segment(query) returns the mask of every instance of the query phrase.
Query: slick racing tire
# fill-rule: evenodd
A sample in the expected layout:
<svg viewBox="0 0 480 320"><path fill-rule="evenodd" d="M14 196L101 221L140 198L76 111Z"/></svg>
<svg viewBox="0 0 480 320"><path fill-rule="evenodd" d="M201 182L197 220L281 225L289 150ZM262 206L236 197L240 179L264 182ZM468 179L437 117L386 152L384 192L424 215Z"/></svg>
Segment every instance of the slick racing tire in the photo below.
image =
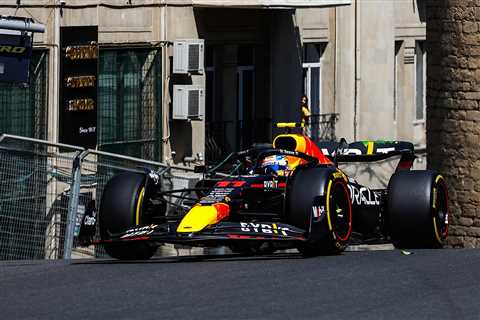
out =
<svg viewBox="0 0 480 320"><path fill-rule="evenodd" d="M387 227L390 232L391 238L394 245L400 248L437 248L441 247L448 234L448 196L447 187L444 178L440 175L432 171L402 171L394 174L390 180L388 188L387 207Z"/></svg>
<svg viewBox="0 0 480 320"><path fill-rule="evenodd" d="M337 254L345 250L352 231L352 207L345 175L334 168L317 167L315 168L300 168L295 171L288 186L286 205L286 222L292 225L309 231L309 236L307 241L298 247L299 251L306 256Z"/></svg>
<svg viewBox="0 0 480 320"><path fill-rule="evenodd" d="M142 223L142 205L146 179L144 175L133 173L122 173L112 178L107 184L104 189L100 205L99 222L100 235L102 240L108 240L110 234L124 231ZM104 244L104 248L108 255L114 258L122 260L132 260L149 259L155 252L157 248L145 242L130 242L126 243L108 243Z"/></svg>

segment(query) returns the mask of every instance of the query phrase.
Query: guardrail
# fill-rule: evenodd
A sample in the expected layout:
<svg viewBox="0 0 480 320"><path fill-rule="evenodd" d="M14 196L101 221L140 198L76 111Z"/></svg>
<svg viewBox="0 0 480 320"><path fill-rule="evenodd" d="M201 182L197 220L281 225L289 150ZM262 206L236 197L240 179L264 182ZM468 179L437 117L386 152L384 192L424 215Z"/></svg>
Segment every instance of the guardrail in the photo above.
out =
<svg viewBox="0 0 480 320"><path fill-rule="evenodd" d="M194 176L193 169L180 166L170 166L163 163L74 146L7 134L2 134L0 140L0 260L21 259L71 259L73 249L76 245L73 238L76 232L77 220L82 218L87 204L92 200L100 199L105 185L110 178L121 171L142 172L149 169L168 173L168 178L163 182L166 188L171 188L176 184L181 186L187 184ZM94 253L97 257L102 255L102 248L96 248Z"/></svg>

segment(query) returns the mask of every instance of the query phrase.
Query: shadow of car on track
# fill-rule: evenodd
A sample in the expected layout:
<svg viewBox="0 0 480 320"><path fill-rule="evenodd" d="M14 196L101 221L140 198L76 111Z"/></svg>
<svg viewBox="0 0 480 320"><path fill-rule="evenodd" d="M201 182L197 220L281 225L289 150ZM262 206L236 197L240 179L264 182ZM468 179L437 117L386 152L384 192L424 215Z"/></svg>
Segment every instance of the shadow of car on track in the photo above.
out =
<svg viewBox="0 0 480 320"><path fill-rule="evenodd" d="M234 254L212 255L175 256L159 257L146 260L118 260L112 259L72 260L71 265L81 265L92 264L99 265L104 264L108 265L121 264L135 264L168 263L178 263L201 262L221 262L249 261L278 260L303 259L311 259L309 258L304 258L300 253L278 253L280 254L260 255L248 255Z"/></svg>

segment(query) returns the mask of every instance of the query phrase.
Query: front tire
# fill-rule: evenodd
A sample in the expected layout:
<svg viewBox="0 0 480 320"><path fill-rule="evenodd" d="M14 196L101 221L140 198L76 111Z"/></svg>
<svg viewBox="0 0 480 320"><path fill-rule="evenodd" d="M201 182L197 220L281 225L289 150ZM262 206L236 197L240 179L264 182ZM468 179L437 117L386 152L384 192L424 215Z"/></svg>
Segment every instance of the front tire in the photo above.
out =
<svg viewBox="0 0 480 320"><path fill-rule="evenodd" d="M432 171L402 171L394 174L390 180L388 188L388 228L390 232L392 241L396 247L403 248L441 248L448 234L448 194L446 184L444 178L440 175Z"/></svg>
<svg viewBox="0 0 480 320"><path fill-rule="evenodd" d="M124 231L142 223L142 208L143 198L145 191L145 175L134 173L122 173L112 178L107 184L104 189L100 205L99 223L101 240L108 240L110 234ZM157 248L145 242L130 242L128 243L105 243L104 248L108 255L114 258L122 260L133 260L148 259L153 256Z"/></svg>
<svg viewBox="0 0 480 320"><path fill-rule="evenodd" d="M286 222L305 230L310 230L309 239L297 249L306 256L337 254L345 250L352 230L352 207L345 176L334 168L299 168L294 174L288 188L286 212Z"/></svg>

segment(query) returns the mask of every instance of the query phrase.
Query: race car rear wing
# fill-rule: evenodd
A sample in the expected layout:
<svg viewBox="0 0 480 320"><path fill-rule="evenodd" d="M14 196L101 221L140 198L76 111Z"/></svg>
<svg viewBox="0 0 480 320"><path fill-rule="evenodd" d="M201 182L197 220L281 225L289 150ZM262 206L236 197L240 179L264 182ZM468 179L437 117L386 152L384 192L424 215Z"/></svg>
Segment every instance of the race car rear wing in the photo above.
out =
<svg viewBox="0 0 480 320"><path fill-rule="evenodd" d="M355 162L373 162L385 160L395 156L400 156L400 161L397 167L396 171L403 170L409 170L413 165L413 161L415 160L414 147L412 143L404 141L387 141L380 140L376 141L357 141L349 144L342 147L340 142L321 142L317 144L324 154L338 163ZM339 153L337 154L337 149Z"/></svg>

